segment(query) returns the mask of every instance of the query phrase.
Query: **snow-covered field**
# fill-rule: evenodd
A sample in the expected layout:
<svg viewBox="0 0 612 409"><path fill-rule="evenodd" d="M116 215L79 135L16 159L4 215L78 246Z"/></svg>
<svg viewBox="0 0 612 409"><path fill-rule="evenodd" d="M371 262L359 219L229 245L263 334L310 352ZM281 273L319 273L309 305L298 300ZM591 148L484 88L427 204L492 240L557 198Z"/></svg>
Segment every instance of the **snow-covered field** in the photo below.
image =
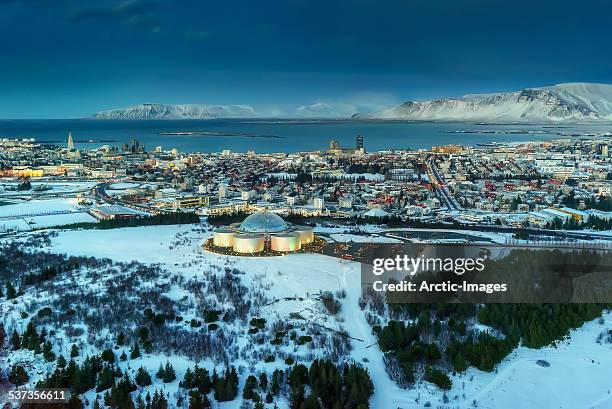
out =
<svg viewBox="0 0 612 409"><path fill-rule="evenodd" d="M80 192L84 192L94 187L98 183L93 181L69 181L63 182L53 181L49 181L39 178L34 178L31 180L32 190L22 191L8 190L17 186L17 181L7 182L0 183L0 197L32 196L43 195L73 195ZM46 190L35 190L44 186Z"/></svg>
<svg viewBox="0 0 612 409"><path fill-rule="evenodd" d="M347 295L342 301L342 309L338 319L353 338L351 357L368 368L376 388L371 403L373 408L421 408L429 401L432 407L473 408L474 400L479 408L503 409L582 408L607 408L612 406L612 345L596 343L597 335L612 324L612 313L604 314L604 324L592 322L572 332L569 339L558 346L536 350L520 347L500 364L496 372L487 373L471 368L465 373L453 377L453 389L447 393L450 402L445 405L442 401L442 392L432 384L423 382L408 390L401 389L387 376L381 353L376 344L376 338L358 305L360 293L359 264L321 255L303 254L266 258L235 257L221 256L202 251L200 244L210 233L202 233L189 226L158 226L95 231L63 231L53 238L49 250L74 255L83 255L125 261L137 260L143 263L159 263L173 273L190 278L199 277L204 265L221 265L244 270L247 274L241 279L247 284L256 278L268 282L266 296L279 301L262 309L266 316L286 317L291 313L298 313L323 325L331 325L326 317L317 310L312 295L321 291L345 290ZM170 298L179 300L187 295L174 286L167 294ZM178 379L189 363L176 358ZM157 367L160 358L144 357L143 365ZM541 367L535 363L539 358L550 362L550 367ZM231 402L221 407L237 407L238 402ZM297 300L282 300L286 297L297 297ZM166 384L169 391L174 385Z"/></svg>
<svg viewBox="0 0 612 409"><path fill-rule="evenodd" d="M25 215L39 215L56 212L76 212L80 211L77 207L77 199L50 199L48 200L32 200L10 205L0 206L0 217L17 217Z"/></svg>
<svg viewBox="0 0 612 409"><path fill-rule="evenodd" d="M15 231L26 231L49 227L61 226L74 223L87 222L98 222L94 217L85 212L85 210L77 205L77 199L49 199L45 200L32 200L14 204L0 206L0 232L12 230Z"/></svg>

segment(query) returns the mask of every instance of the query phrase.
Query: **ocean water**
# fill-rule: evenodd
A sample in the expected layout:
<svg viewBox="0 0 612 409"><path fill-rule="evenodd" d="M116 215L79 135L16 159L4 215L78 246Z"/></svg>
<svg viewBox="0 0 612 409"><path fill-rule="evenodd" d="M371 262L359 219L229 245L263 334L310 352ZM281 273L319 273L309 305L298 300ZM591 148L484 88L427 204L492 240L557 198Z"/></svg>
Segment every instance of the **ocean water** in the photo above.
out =
<svg viewBox="0 0 612 409"><path fill-rule="evenodd" d="M116 146L136 138L149 149L161 145L165 151L175 148L183 152L217 152L226 149L236 152L245 152L251 150L261 153L310 151L327 149L332 138L340 142L341 147L354 147L356 135L364 135L366 150L373 151L404 148L417 149L446 144L458 144L475 146L479 144L551 139L579 134L612 132L612 124L577 124L549 125L450 123L417 122L333 121L213 120L106 120L75 119L71 120L0 120L0 138L34 138L39 142L65 146L67 135L71 130L76 147L90 149L106 144ZM170 135L163 133L196 132L200 135Z"/></svg>

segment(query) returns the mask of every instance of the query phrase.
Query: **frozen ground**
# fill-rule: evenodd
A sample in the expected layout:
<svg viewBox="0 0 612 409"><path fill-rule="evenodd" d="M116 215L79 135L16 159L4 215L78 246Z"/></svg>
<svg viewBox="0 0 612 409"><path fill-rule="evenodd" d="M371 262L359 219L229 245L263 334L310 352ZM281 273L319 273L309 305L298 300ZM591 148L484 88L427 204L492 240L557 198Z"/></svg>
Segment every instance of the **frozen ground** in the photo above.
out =
<svg viewBox="0 0 612 409"><path fill-rule="evenodd" d="M50 199L46 200L31 200L9 205L0 206L0 232L12 230L15 231L27 231L42 228L60 226L74 223L87 222L98 222L95 218L84 211L84 209L78 206L76 199Z"/></svg>
<svg viewBox="0 0 612 409"><path fill-rule="evenodd" d="M67 181L63 182L59 181L47 181L41 178L34 178L31 180L32 190L23 191L9 190L17 187L18 181L12 181L0 183L0 197L38 196L65 195L70 195L74 196L74 194L87 191L95 186L98 182L82 181ZM43 185L49 189L39 191L33 190Z"/></svg>
<svg viewBox="0 0 612 409"><path fill-rule="evenodd" d="M201 268L194 268L194 263L231 266L243 269L247 273L243 279L247 281L257 277L274 281L267 291L267 296L280 301L267 307L270 313L281 317L293 312L299 312L315 321L324 319L316 314L309 295L324 290L334 291L345 288L347 295L342 301L341 319L345 330L357 340L352 340L352 357L367 367L373 379L376 390L371 402L374 409L421 408L429 401L432 407L470 408L476 400L477 407L495 409L595 408L600 409L612 407L612 348L610 344L597 344L596 339L601 331L609 329L612 318L610 313L605 315L604 324L592 322L571 333L570 339L559 346L534 350L521 347L500 364L496 372L486 373L471 368L467 373L453 377L453 389L447 393L450 403L443 405L441 391L434 386L424 382L409 390L399 389L386 374L380 350L375 344L376 340L358 305L360 292L358 264L321 255L305 254L266 258L235 257L219 256L203 251L199 245L206 235L195 231L189 226L159 226L96 231L66 231L53 238L50 250L75 255L86 255L124 261L137 260L144 263L160 263L174 273L197 278L201 273ZM184 295L173 288L167 295L179 299ZM550 363L550 367L542 367L536 364L537 359L544 359ZM303 297L303 301L283 301L282 297ZM232 402L221 407L236 407L238 403Z"/></svg>
<svg viewBox="0 0 612 409"><path fill-rule="evenodd" d="M50 199L48 200L32 200L10 205L0 206L0 217L17 217L25 215L39 215L56 212L76 212L80 211L77 207L77 199Z"/></svg>
<svg viewBox="0 0 612 409"><path fill-rule="evenodd" d="M368 235L345 234L341 233L335 233L328 236L335 241L340 242L370 243L401 243L402 241L397 239L386 237L379 237Z"/></svg>

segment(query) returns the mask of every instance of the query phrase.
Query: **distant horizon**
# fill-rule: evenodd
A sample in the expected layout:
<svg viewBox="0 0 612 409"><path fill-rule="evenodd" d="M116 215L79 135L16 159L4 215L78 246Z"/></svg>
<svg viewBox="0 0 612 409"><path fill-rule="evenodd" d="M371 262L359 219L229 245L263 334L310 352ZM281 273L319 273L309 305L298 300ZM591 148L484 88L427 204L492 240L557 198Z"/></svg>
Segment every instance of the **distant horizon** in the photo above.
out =
<svg viewBox="0 0 612 409"><path fill-rule="evenodd" d="M427 99L414 100L404 99L394 104L383 107L379 107L379 111L347 112L343 113L339 111L337 116L299 115L299 109L321 104L326 105L331 109L336 109L336 107L325 102L315 102L309 105L302 105L294 108L293 110L272 112L261 112L254 106L238 102L234 104L198 103L185 103L143 102L127 105L105 108L85 114L72 116L42 117L0 117L0 120L62 120L77 119L108 120L183 120L243 119L258 119L263 120L268 119L283 120L402 120L400 119L366 118L352 118L353 115L366 114L372 114L396 107L407 102L425 102L443 98L460 99L470 96L518 92L524 89L538 89L563 85L584 84L607 86L612 87L612 84L591 82L574 81L547 85L527 86L517 89L513 89L483 92L472 90L460 95L453 95L443 94ZM255 109L255 114L250 116L235 116L208 118L152 118L148 119L138 118L130 119L126 118L114 119L96 118L95 115L104 112L119 110L148 105L173 106L192 106L212 108L245 106Z"/></svg>
<svg viewBox="0 0 612 409"><path fill-rule="evenodd" d="M369 0L284 0L255 5L245 0L235 0L232 4L186 0L179 5L168 0L96 0L84 3L77 0L38 1L12 0L0 2L0 34L5 40L0 63L0 117L13 119L82 118L104 110L157 101L164 104L251 105L267 117L293 117L296 110L314 104L327 104L344 116L357 112L376 112L407 101L421 101L443 96L456 97L471 93L492 93L571 82L612 83L612 55L607 53L612 35L608 29L612 3L588 0L577 5L569 0L508 3L498 0L484 3L474 0L460 2L391 0L383 3Z"/></svg>

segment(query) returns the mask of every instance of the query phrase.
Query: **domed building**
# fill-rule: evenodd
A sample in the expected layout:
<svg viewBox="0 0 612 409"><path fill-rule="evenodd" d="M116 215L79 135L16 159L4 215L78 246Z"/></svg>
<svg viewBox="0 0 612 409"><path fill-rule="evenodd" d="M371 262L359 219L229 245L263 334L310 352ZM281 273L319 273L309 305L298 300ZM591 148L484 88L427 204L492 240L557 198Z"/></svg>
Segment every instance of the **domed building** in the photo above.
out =
<svg viewBox="0 0 612 409"><path fill-rule="evenodd" d="M257 233L274 233L286 231L291 227L277 214L265 211L260 211L252 214L245 218L243 222L239 224L239 229L244 232Z"/></svg>
<svg viewBox="0 0 612 409"><path fill-rule="evenodd" d="M235 223L227 227L219 228L213 232L212 244L216 247L225 248L231 248L235 253L248 254L258 253L268 250L272 252L284 253L297 251L301 249L303 245L311 243L314 239L313 229L311 227L294 225L285 221L278 214L267 211L259 211L248 216L240 223Z"/></svg>

